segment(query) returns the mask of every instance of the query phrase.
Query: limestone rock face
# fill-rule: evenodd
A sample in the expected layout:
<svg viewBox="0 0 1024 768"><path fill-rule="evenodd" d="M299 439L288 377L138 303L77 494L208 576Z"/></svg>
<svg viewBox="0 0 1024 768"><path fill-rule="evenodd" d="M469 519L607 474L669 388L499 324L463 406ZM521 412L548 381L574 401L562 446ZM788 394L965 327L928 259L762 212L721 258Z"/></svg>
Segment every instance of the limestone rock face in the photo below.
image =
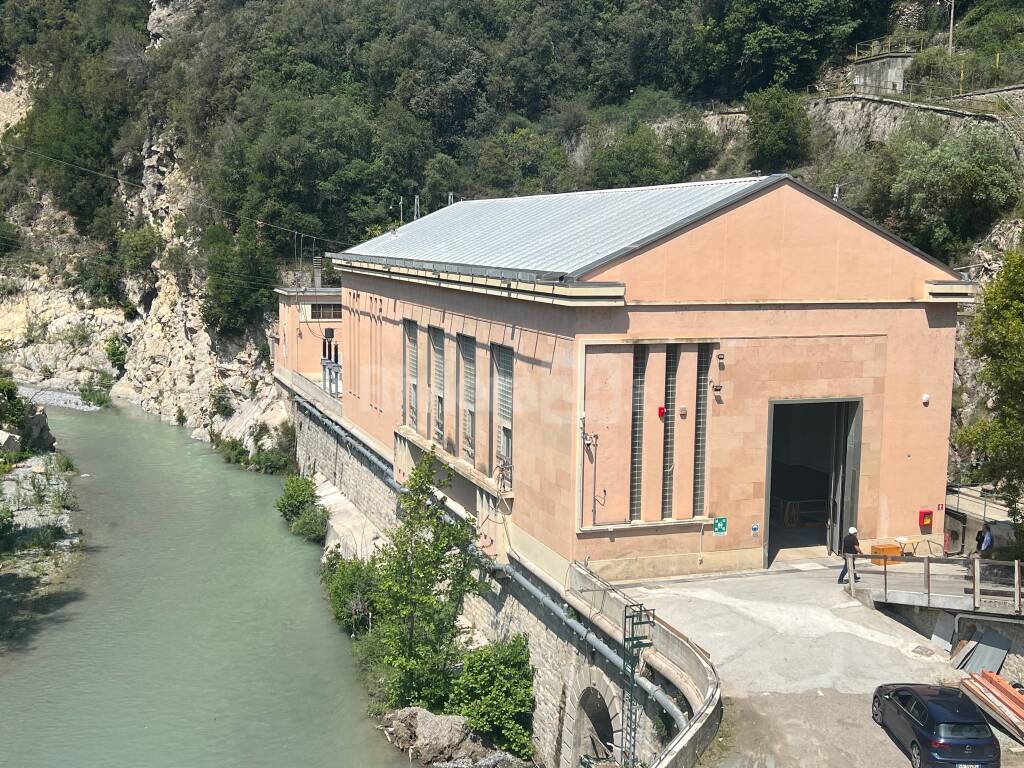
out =
<svg viewBox="0 0 1024 768"><path fill-rule="evenodd" d="M391 743L408 754L410 758L435 768L519 768L526 764L504 752L487 748L467 726L465 717L456 715L436 715L421 707L409 707L386 714L382 721L382 727Z"/></svg>
<svg viewBox="0 0 1024 768"><path fill-rule="evenodd" d="M48 451L53 449L56 444L56 439L51 433L45 408L40 404L28 403L21 439L23 445L29 446Z"/></svg>
<svg viewBox="0 0 1024 768"><path fill-rule="evenodd" d="M17 452L21 450L21 439L19 435L4 430L0 430L0 451L7 452Z"/></svg>

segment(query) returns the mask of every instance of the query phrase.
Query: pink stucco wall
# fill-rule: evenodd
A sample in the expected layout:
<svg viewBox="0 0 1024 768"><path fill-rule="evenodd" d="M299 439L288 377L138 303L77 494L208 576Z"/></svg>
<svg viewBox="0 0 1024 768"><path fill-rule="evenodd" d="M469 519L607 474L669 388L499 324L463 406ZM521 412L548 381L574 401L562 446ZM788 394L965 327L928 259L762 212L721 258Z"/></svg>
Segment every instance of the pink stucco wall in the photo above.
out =
<svg viewBox="0 0 1024 768"><path fill-rule="evenodd" d="M513 494L506 502L507 524L561 559L588 558L616 578L760 564L762 540L751 536L751 524L764 524L769 405L774 400L801 398L856 398L864 403L858 523L865 539L917 533L917 509L943 501L950 411L956 305L929 302L926 281L953 279L953 275L795 187L784 184L627 259L596 270L591 279L625 283L627 306L583 309L553 306L346 272L341 339L345 378L342 406L345 418L383 446L394 446L399 477L429 441L429 326L445 333L445 437L437 450L460 471L450 494L459 504L480 514L489 540L501 537L495 519L480 508L480 487L493 495L494 447L490 344L503 344L515 350ZM728 515L729 535L712 538L692 516L693 437L697 343L709 341L725 360L712 359L711 378L723 387L716 397L710 394L706 515ZM630 400L633 343L650 344L644 415L644 500L641 523L628 522ZM663 422L656 412L664 397L665 344L679 343L673 521L661 524ZM457 334L474 337L477 345L476 455L471 463L462 455L458 419ZM403 318L416 321L419 334L419 418L414 439L402 428ZM302 367L319 358L319 339L296 336L294 309L281 306L282 337L292 329L279 364ZM597 436L597 447L584 452L579 423L584 416L586 431Z"/></svg>

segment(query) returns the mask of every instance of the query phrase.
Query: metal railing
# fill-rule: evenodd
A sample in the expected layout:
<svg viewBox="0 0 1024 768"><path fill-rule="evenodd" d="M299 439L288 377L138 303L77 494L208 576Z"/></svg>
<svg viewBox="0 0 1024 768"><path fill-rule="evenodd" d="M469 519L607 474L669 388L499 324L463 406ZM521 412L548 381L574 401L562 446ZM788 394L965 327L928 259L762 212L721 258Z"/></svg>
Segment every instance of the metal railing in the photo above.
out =
<svg viewBox="0 0 1024 768"><path fill-rule="evenodd" d="M840 86L824 89L812 85L807 88L808 95L818 98L834 98L846 96L862 96L888 99L923 106L989 115L999 117L1005 117L1008 108L997 99L986 99L960 93L954 88L922 83L906 83L902 91L880 86L847 83Z"/></svg>
<svg viewBox="0 0 1024 768"><path fill-rule="evenodd" d="M853 577L849 579L848 590L851 594L858 590L871 592L872 599L882 602L957 610L1021 615L1022 611L1021 561L996 561L976 557L962 558L922 557L865 554L861 555L846 555Z"/></svg>
<svg viewBox="0 0 1024 768"><path fill-rule="evenodd" d="M924 50L927 45L926 39L922 36L888 36L863 42L856 44L852 57L854 61L858 61L883 55L916 53Z"/></svg>
<svg viewBox="0 0 1024 768"><path fill-rule="evenodd" d="M644 652L643 659L649 661L655 653L678 673L667 677L686 699L692 712L687 722L660 751L651 764L651 768L692 768L715 736L722 716L720 679L707 653L674 627L655 615L650 637L652 646ZM582 613L586 610L590 620L600 617L603 624L621 628L627 607L635 602L623 592L579 563L572 563L567 578L567 594L572 596L575 610ZM659 664L661 672L666 664Z"/></svg>

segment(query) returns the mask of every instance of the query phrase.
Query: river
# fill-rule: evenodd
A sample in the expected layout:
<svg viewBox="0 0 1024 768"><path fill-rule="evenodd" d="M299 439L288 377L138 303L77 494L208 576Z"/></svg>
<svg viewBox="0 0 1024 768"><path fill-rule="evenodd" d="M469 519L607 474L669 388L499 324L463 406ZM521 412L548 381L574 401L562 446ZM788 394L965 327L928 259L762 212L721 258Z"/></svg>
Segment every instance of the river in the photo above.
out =
<svg viewBox="0 0 1024 768"><path fill-rule="evenodd" d="M74 521L85 530L86 553L67 585L65 605L41 619L24 643L0 656L0 766L7 768L316 768L323 767L392 768L409 765L372 727L346 639L331 618L317 579L319 549L290 535L273 507L282 481L229 467L206 446L134 409L115 408L94 414L50 408L51 428L86 477L73 482L82 507Z"/></svg>

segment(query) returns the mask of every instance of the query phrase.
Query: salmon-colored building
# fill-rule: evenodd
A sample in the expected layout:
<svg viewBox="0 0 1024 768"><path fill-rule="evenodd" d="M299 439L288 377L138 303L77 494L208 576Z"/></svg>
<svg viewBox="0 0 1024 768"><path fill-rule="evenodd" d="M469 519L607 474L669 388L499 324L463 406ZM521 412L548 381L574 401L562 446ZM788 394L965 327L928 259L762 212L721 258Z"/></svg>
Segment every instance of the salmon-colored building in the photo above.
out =
<svg viewBox="0 0 1024 768"><path fill-rule="evenodd" d="M483 543L500 556L508 546L554 575L577 559L613 580L767 566L777 557L815 555L836 548L847 526L857 525L863 545L877 539L942 534L957 303L971 300L974 287L940 263L785 175L653 187L459 202L341 253L327 255L342 274L343 288L282 291L275 361L283 385L325 388L316 406L392 465L400 482L421 453L431 449L454 470L451 504L478 520ZM931 526L922 524L921 510L933 511Z"/></svg>

